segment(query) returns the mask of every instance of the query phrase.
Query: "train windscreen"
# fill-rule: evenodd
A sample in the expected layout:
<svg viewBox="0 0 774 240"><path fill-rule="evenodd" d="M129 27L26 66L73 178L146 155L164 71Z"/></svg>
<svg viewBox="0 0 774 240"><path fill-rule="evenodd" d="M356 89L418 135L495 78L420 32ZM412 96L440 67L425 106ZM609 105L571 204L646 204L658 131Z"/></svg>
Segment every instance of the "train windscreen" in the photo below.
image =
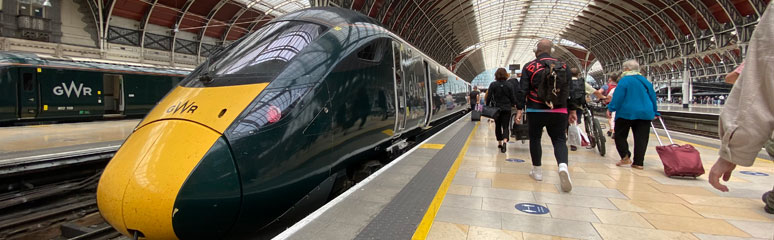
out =
<svg viewBox="0 0 774 240"><path fill-rule="evenodd" d="M286 68L289 61L310 43L327 30L327 27L313 23L296 21L283 21L270 24L232 44L223 51L215 54L202 64L182 82L180 86L191 87L203 87L226 86L269 82Z"/></svg>

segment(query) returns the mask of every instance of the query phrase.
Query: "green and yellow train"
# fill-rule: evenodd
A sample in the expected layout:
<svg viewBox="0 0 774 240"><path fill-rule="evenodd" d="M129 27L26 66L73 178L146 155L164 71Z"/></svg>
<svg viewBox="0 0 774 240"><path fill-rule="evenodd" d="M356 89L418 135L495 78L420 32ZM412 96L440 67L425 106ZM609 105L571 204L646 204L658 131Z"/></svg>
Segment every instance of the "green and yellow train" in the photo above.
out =
<svg viewBox="0 0 774 240"><path fill-rule="evenodd" d="M0 125L5 125L28 121L96 119L109 115L122 116L142 116L148 113L167 92L189 73L183 69L169 69L119 64L111 64L107 61L83 59L70 59L50 57L29 53L0 52Z"/></svg>
<svg viewBox="0 0 774 240"><path fill-rule="evenodd" d="M103 173L97 191L97 199L101 215L122 234L150 239L194 239L255 238L272 226L293 221L315 209L389 160L383 156L401 152L421 134L426 134L439 124L459 117L469 109L466 98L471 88L469 84L367 16L342 8L311 8L289 13L276 19L215 54L184 79L142 121L118 151Z"/></svg>

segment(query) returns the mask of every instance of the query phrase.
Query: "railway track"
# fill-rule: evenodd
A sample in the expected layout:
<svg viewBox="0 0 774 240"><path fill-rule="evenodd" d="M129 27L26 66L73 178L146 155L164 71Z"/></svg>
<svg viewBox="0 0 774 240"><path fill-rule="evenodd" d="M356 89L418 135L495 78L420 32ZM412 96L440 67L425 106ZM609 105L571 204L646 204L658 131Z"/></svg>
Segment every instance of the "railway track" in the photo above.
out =
<svg viewBox="0 0 774 240"><path fill-rule="evenodd" d="M662 118L670 131L675 131L717 139L718 139L718 126L719 116L712 114L697 113L681 112L661 111ZM595 108L594 110L595 116L600 116L604 118L606 109L602 108ZM654 123L655 128L662 128L659 123Z"/></svg>
<svg viewBox="0 0 774 240"><path fill-rule="evenodd" d="M111 239L120 236L112 227L105 223L98 212L95 193L101 172L110 157L94 158L89 162L80 161L75 164L53 164L47 168L30 168L26 171L17 171L11 174L0 175L0 181L3 182L0 192L0 239ZM55 163L56 159L49 159L48 162ZM66 157L63 161L72 160Z"/></svg>

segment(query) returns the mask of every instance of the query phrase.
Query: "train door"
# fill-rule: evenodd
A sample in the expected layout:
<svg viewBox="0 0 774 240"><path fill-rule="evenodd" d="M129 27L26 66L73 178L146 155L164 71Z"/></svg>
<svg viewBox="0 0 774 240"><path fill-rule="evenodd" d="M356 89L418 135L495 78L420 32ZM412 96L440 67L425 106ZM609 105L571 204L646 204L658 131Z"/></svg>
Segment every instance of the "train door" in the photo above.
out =
<svg viewBox="0 0 774 240"><path fill-rule="evenodd" d="M429 126L432 116L432 97L431 86L433 86L430 81L430 69L429 65L427 61L423 61L423 77L422 81L425 88L425 107L426 111L425 126Z"/></svg>
<svg viewBox="0 0 774 240"><path fill-rule="evenodd" d="M402 132L405 127L406 116L407 112L406 105L404 82L403 76L404 72L402 67L401 54L401 43L397 42L393 42L393 54L394 64L393 68L394 76L395 89L396 103L396 121L394 131L396 133Z"/></svg>
<svg viewBox="0 0 774 240"><path fill-rule="evenodd" d="M123 76L115 74L103 74L103 93L102 95L104 99L103 102L106 115L107 114L119 114L124 111L125 103L123 97Z"/></svg>
<svg viewBox="0 0 774 240"><path fill-rule="evenodd" d="M19 113L21 118L34 118L38 115L39 97L39 87L36 76L35 68L19 68L19 80L20 78L19 92L18 97L19 95Z"/></svg>

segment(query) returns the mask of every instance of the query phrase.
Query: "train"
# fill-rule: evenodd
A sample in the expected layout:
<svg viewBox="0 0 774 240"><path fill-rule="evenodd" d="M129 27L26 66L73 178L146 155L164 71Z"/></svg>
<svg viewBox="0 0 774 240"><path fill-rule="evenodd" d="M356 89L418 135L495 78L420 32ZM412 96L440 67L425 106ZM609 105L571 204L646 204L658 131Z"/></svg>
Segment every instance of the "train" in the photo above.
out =
<svg viewBox="0 0 774 240"><path fill-rule="evenodd" d="M128 236L151 239L200 239L251 238L273 226L305 216L386 163L383 156L406 150L417 135L427 132L440 122L461 117L469 108L466 97L471 90L471 85L366 15L342 8L321 7L298 10L275 19L259 30L243 37L209 58L178 84L138 125L105 168L97 188L98 207L105 220L120 232Z"/></svg>
<svg viewBox="0 0 774 240"><path fill-rule="evenodd" d="M189 73L188 69L154 67L95 59L75 58L60 58L44 54L22 53L0 51L0 125L9 125L22 122L43 121L97 119L107 116L142 116L148 113L158 101Z"/></svg>

